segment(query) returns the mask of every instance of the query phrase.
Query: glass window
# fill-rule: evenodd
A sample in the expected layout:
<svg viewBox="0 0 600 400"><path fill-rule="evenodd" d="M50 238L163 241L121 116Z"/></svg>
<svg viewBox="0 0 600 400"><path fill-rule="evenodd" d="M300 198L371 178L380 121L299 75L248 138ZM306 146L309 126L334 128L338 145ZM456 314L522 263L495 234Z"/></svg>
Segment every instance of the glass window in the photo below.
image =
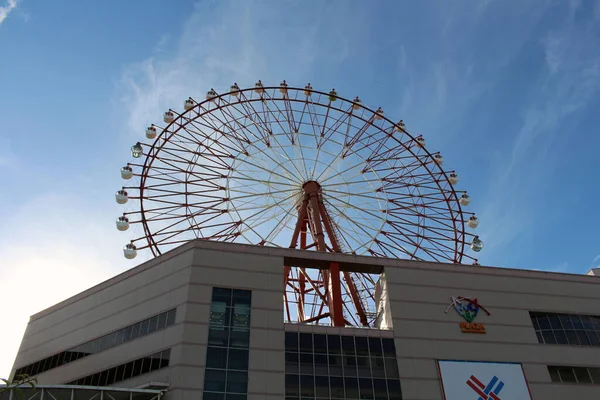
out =
<svg viewBox="0 0 600 400"><path fill-rule="evenodd" d="M302 352L313 353L312 334L306 333L300 333L299 336L299 351Z"/></svg>
<svg viewBox="0 0 600 400"><path fill-rule="evenodd" d="M360 398L363 399L373 399L374 395L373 390L373 385L371 379L365 378L360 378L359 380L360 392Z"/></svg>
<svg viewBox="0 0 600 400"><path fill-rule="evenodd" d="M570 318L572 322L575 329L583 329L583 323L579 315L570 315Z"/></svg>
<svg viewBox="0 0 600 400"><path fill-rule="evenodd" d="M138 376L141 374L142 363L142 359L138 359L134 361L134 362L132 374L133 377Z"/></svg>
<svg viewBox="0 0 600 400"><path fill-rule="evenodd" d="M126 342L132 340L132 338L133 326L129 326L125 328L124 329L124 335L123 342Z"/></svg>
<svg viewBox="0 0 600 400"><path fill-rule="evenodd" d="M212 303L210 309L210 319L209 321L210 325L216 327L224 329L226 327L230 326L231 318L231 308L226 307L223 303L216 303L218 304Z"/></svg>
<svg viewBox="0 0 600 400"><path fill-rule="evenodd" d="M241 308L236 306L233 310L233 313L231 319L231 326L235 328L250 328L250 308Z"/></svg>
<svg viewBox="0 0 600 400"><path fill-rule="evenodd" d="M550 329L550 323L548 317L545 315L538 315L537 318L538 323L540 331L541 330Z"/></svg>
<svg viewBox="0 0 600 400"><path fill-rule="evenodd" d="M214 287L213 289L212 298L212 303L222 303L227 306L231 306L232 305L231 300L232 302L232 289Z"/></svg>
<svg viewBox="0 0 600 400"><path fill-rule="evenodd" d="M91 353L94 354L99 352L103 350L102 343L102 338L97 338L99 339L95 339L92 343L92 349Z"/></svg>
<svg viewBox="0 0 600 400"><path fill-rule="evenodd" d="M106 336L106 347L104 348L111 348L115 346L116 336L117 338L117 332L112 332Z"/></svg>
<svg viewBox="0 0 600 400"><path fill-rule="evenodd" d="M356 360L357 368L357 372L359 377L371 377L370 361L369 357L357 357Z"/></svg>
<svg viewBox="0 0 600 400"><path fill-rule="evenodd" d="M549 315L548 318L550 325L551 328L554 329L562 329L562 327L558 315Z"/></svg>
<svg viewBox="0 0 600 400"><path fill-rule="evenodd" d="M161 353L156 353L150 356L151 360L151 365L150 370L153 371L161 368Z"/></svg>
<svg viewBox="0 0 600 400"><path fill-rule="evenodd" d="M165 367L169 365L170 357L170 349L166 349L168 350L163 350L161 353L161 368Z"/></svg>
<svg viewBox="0 0 600 400"><path fill-rule="evenodd" d="M590 319L592 323L593 329L597 331L600 331L600 316L591 316Z"/></svg>
<svg viewBox="0 0 600 400"><path fill-rule="evenodd" d="M600 384L600 368L596 368L592 367L593 368L588 368L589 372L593 382L596 384Z"/></svg>
<svg viewBox="0 0 600 400"><path fill-rule="evenodd" d="M287 373L294 374L299 373L299 357L298 353L285 352L285 372Z"/></svg>
<svg viewBox="0 0 600 400"><path fill-rule="evenodd" d="M206 368L224 369L228 368L227 367L227 348L211 347L207 347L206 364Z"/></svg>
<svg viewBox="0 0 600 400"><path fill-rule="evenodd" d="M138 338L140 335L140 330L142 323L143 322L139 322L135 324L134 323L131 338L131 340Z"/></svg>
<svg viewBox="0 0 600 400"><path fill-rule="evenodd" d="M314 353L319 354L326 354L327 352L327 335L318 334L314 334L313 337L313 343Z"/></svg>
<svg viewBox="0 0 600 400"><path fill-rule="evenodd" d="M300 358L299 356L300 364L300 373L303 374L313 374L314 372L313 365L314 361L313 354L309 353L300 353Z"/></svg>
<svg viewBox="0 0 600 400"><path fill-rule="evenodd" d="M108 370L105 370L99 373L99 379L98 386L105 386L108 374Z"/></svg>
<svg viewBox="0 0 600 400"><path fill-rule="evenodd" d="M167 326L170 326L174 324L176 320L176 309L171 309L173 310L169 310L167 314Z"/></svg>
<svg viewBox="0 0 600 400"><path fill-rule="evenodd" d="M568 367L559 367L558 370L562 382L569 382L576 383L576 380L575 375L572 368Z"/></svg>
<svg viewBox="0 0 600 400"><path fill-rule="evenodd" d="M397 360L396 358L385 358L385 365L386 375L388 379L392 378L393 379L399 379L399 374Z"/></svg>
<svg viewBox="0 0 600 400"><path fill-rule="evenodd" d="M132 377L133 368L134 364L133 362L128 362L130 363L125 364L123 379L124 380L128 379Z"/></svg>
<svg viewBox="0 0 600 400"><path fill-rule="evenodd" d="M386 376L385 372L384 359L383 357L371 357L370 360L371 365L371 369L373 377L385 378Z"/></svg>
<svg viewBox="0 0 600 400"><path fill-rule="evenodd" d="M227 368L230 370L248 370L249 353L248 350L242 349L230 349L228 356L228 363Z"/></svg>
<svg viewBox="0 0 600 400"><path fill-rule="evenodd" d="M115 382L118 382L124 380L125 365L119 365L118 367L117 365L115 376Z"/></svg>
<svg viewBox="0 0 600 400"><path fill-rule="evenodd" d="M569 316L567 315L560 315L559 318L561 322L563 329L574 329L573 324Z"/></svg>
<svg viewBox="0 0 600 400"><path fill-rule="evenodd" d="M389 357L396 357L396 352L395 348L394 339L383 338L382 340L384 356Z"/></svg>
<svg viewBox="0 0 600 400"><path fill-rule="evenodd" d="M387 387L385 379L373 379L373 383L374 395L375 400L386 400L388 399L387 392Z"/></svg>
<svg viewBox="0 0 600 400"><path fill-rule="evenodd" d="M120 330L116 332L115 339L115 346L122 344L124 340L125 334L125 329L120 329Z"/></svg>
<svg viewBox="0 0 600 400"><path fill-rule="evenodd" d="M572 330L567 330L565 331L569 344L572 345L580 345L580 343L576 331Z"/></svg>
<svg viewBox="0 0 600 400"><path fill-rule="evenodd" d="M93 386L99 386L101 385L100 380L100 373L96 373L92 375L91 384Z"/></svg>
<svg viewBox="0 0 600 400"><path fill-rule="evenodd" d="M142 321L140 329L140 337L148 334L149 322L148 318L147 320Z"/></svg>
<svg viewBox="0 0 600 400"><path fill-rule="evenodd" d="M581 330L577 330L577 335L581 344L582 345L589 346L590 344L590 342L585 331Z"/></svg>
<svg viewBox="0 0 600 400"><path fill-rule="evenodd" d="M578 382L579 383L592 383L592 380L588 372L587 368L578 367L574 367L573 369Z"/></svg>
<svg viewBox="0 0 600 400"><path fill-rule="evenodd" d="M554 330L553 332L556 339L556 342L559 344L568 344L568 342L565 331L561 330Z"/></svg>
<svg viewBox="0 0 600 400"><path fill-rule="evenodd" d="M402 400L400 380L388 380L387 383L388 387L389 399L392 400Z"/></svg>
<svg viewBox="0 0 600 400"><path fill-rule="evenodd" d="M589 329L589 330L593 329L592 321L590 317L585 315L580 316L580 317L583 324L583 328L585 329Z"/></svg>
<svg viewBox="0 0 600 400"><path fill-rule="evenodd" d="M206 369L205 372L205 377L204 388L206 391L225 392L226 373L224 370Z"/></svg>
<svg viewBox="0 0 600 400"><path fill-rule="evenodd" d="M294 332L285 332L285 350L288 351L298 351L298 334Z"/></svg>
<svg viewBox="0 0 600 400"><path fill-rule="evenodd" d="M547 331L542 331L542 335L544 339L544 343L549 344L556 344L556 339L554 336L553 332L550 330L545 330Z"/></svg>
<svg viewBox="0 0 600 400"><path fill-rule="evenodd" d="M352 356L343 356L344 367L343 368L343 372L345 376L356 377L357 375L357 368L356 357Z"/></svg>
<svg viewBox="0 0 600 400"><path fill-rule="evenodd" d="M225 398L225 400L247 400L247 394L238 394L226 393Z"/></svg>
<svg viewBox="0 0 600 400"><path fill-rule="evenodd" d="M151 368L151 358L149 357L145 357L142 359L141 374L144 374L150 372Z"/></svg>
<svg viewBox="0 0 600 400"><path fill-rule="evenodd" d="M244 306L247 308L249 308L251 304L251 291L245 290L234 290L233 293L233 305L236 306Z"/></svg>
<svg viewBox="0 0 600 400"><path fill-rule="evenodd" d="M330 355L329 358L329 374L335 376L341 376L343 375L342 358L340 355Z"/></svg>
<svg viewBox="0 0 600 400"><path fill-rule="evenodd" d="M359 356L368 356L369 354L368 339L365 337L355 337L355 341L356 353Z"/></svg>
<svg viewBox="0 0 600 400"><path fill-rule="evenodd" d="M348 355L355 355L355 352L354 337L350 336L343 336L341 337L342 343L342 348L343 354Z"/></svg>
<svg viewBox="0 0 600 400"><path fill-rule="evenodd" d="M285 377L285 387L286 387L285 391L286 395L299 396L300 392L299 379L299 375L291 374L286 374Z"/></svg>
<svg viewBox="0 0 600 400"><path fill-rule="evenodd" d="M329 380L327 376L316 376L315 379L315 394L317 398L329 398Z"/></svg>
<svg viewBox="0 0 600 400"><path fill-rule="evenodd" d="M166 327L167 316L167 312L164 312L160 314L158 318L158 329L162 329L162 328Z"/></svg>
<svg viewBox="0 0 600 400"><path fill-rule="evenodd" d="M239 348L249 348L249 341L250 331L243 329L232 329L230 336L229 346Z"/></svg>
<svg viewBox="0 0 600 400"><path fill-rule="evenodd" d="M368 338L370 354L372 356L381 356L383 355L383 351L382 347L381 340L380 338Z"/></svg>
<svg viewBox="0 0 600 400"><path fill-rule="evenodd" d="M227 382L226 393L247 393L248 377L248 371L227 371Z"/></svg>
<svg viewBox="0 0 600 400"><path fill-rule="evenodd" d="M208 346L214 346L227 347L229 342L229 329L220 328L211 326L209 329Z"/></svg>
<svg viewBox="0 0 600 400"><path fill-rule="evenodd" d="M333 399L345 399L344 390L344 379L340 377L330 377L330 381L331 397Z"/></svg>
<svg viewBox="0 0 600 400"><path fill-rule="evenodd" d="M540 330L539 325L537 321L537 317L533 315L530 315L531 320L534 328L536 330Z"/></svg>
<svg viewBox="0 0 600 400"><path fill-rule="evenodd" d="M336 335L327 335L328 346L328 350L329 354L341 354L341 341L340 336Z"/></svg>
<svg viewBox="0 0 600 400"><path fill-rule="evenodd" d="M314 385L315 387L314 376L312 375L300 375L300 395L303 396L309 397L313 397L315 392Z"/></svg>
<svg viewBox="0 0 600 400"><path fill-rule="evenodd" d="M327 355L323 354L315 354L314 357L315 369L314 373L316 374L314 375L328 375L328 359Z"/></svg>
<svg viewBox="0 0 600 400"><path fill-rule="evenodd" d="M549 372L552 382L559 382L561 381L560 376L558 372L558 368L557 367L549 366L548 368Z"/></svg>
<svg viewBox="0 0 600 400"><path fill-rule="evenodd" d="M108 370L107 377L106 385L110 385L114 383L116 380L116 374L117 368L112 368Z"/></svg>
<svg viewBox="0 0 600 400"><path fill-rule="evenodd" d="M600 338L598 337L598 333L600 333L600 331L598 332L597 332L590 330L586 331L586 332L592 346L600 346Z"/></svg>
<svg viewBox="0 0 600 400"><path fill-rule="evenodd" d="M157 330L158 328L158 316L155 316L149 319L148 333L151 333Z"/></svg>
<svg viewBox="0 0 600 400"><path fill-rule="evenodd" d="M358 379L353 377L345 377L344 380L346 396L345 398L348 399L359 399L359 392Z"/></svg>

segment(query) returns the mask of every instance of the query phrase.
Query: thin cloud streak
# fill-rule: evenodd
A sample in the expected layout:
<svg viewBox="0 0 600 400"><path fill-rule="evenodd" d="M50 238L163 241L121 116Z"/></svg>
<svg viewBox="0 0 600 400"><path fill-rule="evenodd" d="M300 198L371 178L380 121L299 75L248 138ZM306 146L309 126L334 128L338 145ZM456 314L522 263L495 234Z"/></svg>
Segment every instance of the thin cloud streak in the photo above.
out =
<svg viewBox="0 0 600 400"><path fill-rule="evenodd" d="M0 9L0 24L2 24L6 19L12 10L14 10L17 6L17 1L15 0L8 0L7 5L5 6L1 6Z"/></svg>

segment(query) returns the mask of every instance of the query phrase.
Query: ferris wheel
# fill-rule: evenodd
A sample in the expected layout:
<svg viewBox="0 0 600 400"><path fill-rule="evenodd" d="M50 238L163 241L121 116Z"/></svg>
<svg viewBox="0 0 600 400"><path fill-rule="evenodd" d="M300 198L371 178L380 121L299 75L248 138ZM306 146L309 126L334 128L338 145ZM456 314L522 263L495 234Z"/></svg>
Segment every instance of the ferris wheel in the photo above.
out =
<svg viewBox="0 0 600 400"><path fill-rule="evenodd" d="M478 263L467 251L479 252L484 245L477 235L466 230L478 228L479 220L474 214L462 209L472 201L467 192L454 189L459 179L455 171L443 171L443 158L439 152L430 152L422 135L411 136L403 122L389 120L381 108L374 110L363 105L358 97L349 100L338 95L335 90L320 92L307 85L302 88L290 87L284 80L279 86L265 86L259 80L254 87L241 88L235 83L226 94L210 90L202 101L185 99L183 112L168 109L163 116L164 124L149 126L146 130L147 143L138 142L131 148L132 156L141 162L130 162L121 169L122 179L138 181L133 185L125 186L115 194L119 205L135 199L134 207L116 220L118 230L126 230L133 224L141 225L143 232L124 247L125 258L134 258L139 250L147 249L155 256L194 239L199 239L357 254L392 258L453 263ZM328 319L326 290L332 271L308 272L304 267L285 266L285 307L287 319L319 324ZM372 311L377 277L364 273L338 272L344 305L344 325L371 326L376 318Z"/></svg>

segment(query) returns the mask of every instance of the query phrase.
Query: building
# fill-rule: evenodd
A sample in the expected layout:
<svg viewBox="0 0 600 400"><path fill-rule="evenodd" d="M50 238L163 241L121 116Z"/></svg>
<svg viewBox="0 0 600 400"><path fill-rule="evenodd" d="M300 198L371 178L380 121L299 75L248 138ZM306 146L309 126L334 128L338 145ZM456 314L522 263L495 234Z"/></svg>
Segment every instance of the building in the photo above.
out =
<svg viewBox="0 0 600 400"><path fill-rule="evenodd" d="M535 400L600 399L600 278L592 272L588 276L500 268L420 262L203 241L193 241L134 268L32 316L24 336L12 373L37 374L40 386L61 384L155 390L167 389L166 400L259 399L264 400L343 399L381 399L428 400L447 399L525 399L530 394ZM379 268L382 277L378 305L383 314L378 329L335 327L283 323L283 265L302 265L323 268L335 260L344 269Z"/></svg>

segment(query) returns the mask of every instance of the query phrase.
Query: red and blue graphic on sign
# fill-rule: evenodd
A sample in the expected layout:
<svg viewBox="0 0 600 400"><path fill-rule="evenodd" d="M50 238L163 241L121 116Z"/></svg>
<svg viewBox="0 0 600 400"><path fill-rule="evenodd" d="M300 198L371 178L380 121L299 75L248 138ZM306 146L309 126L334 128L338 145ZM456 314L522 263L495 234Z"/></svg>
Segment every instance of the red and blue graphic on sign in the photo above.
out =
<svg viewBox="0 0 600 400"><path fill-rule="evenodd" d="M504 384L496 375L491 379L487 386L485 385L473 375L471 375L469 380L465 383L470 387L480 396L477 400L500 400L498 395L504 386Z"/></svg>

